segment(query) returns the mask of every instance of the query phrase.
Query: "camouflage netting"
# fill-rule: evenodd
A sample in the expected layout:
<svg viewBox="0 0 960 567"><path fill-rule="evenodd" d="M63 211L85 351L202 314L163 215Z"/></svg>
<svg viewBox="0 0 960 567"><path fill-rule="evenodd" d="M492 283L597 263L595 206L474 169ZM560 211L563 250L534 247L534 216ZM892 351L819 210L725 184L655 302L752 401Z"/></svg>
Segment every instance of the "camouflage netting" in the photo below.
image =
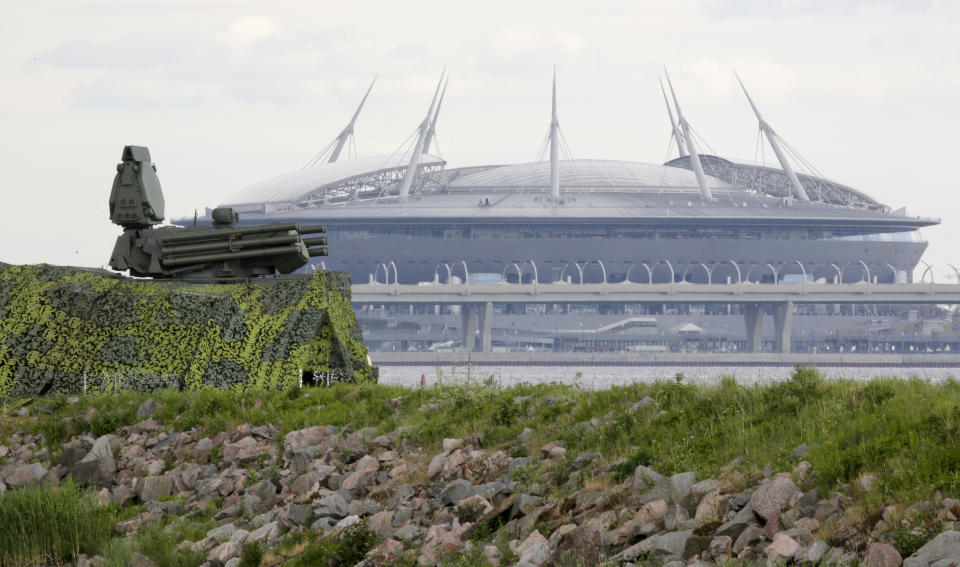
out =
<svg viewBox="0 0 960 567"><path fill-rule="evenodd" d="M299 383L301 370L324 372L334 380L377 381L377 369L371 365L350 303L350 278L342 272L317 272L310 276L263 280L244 284L213 285L110 278L73 268L44 265L19 266L0 263L0 399L121 388L152 390L170 387L205 388L283 387Z"/></svg>

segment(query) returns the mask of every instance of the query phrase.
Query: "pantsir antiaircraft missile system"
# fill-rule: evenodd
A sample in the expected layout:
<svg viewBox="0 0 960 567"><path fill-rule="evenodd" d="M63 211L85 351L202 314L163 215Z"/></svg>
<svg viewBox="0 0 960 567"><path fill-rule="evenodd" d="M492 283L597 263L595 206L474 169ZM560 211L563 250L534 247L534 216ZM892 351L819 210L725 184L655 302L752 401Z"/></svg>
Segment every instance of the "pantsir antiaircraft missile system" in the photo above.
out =
<svg viewBox="0 0 960 567"><path fill-rule="evenodd" d="M114 180L109 202L111 221L125 230L117 239L110 261L111 268L118 271L128 271L134 276L202 282L234 282L260 276L291 273L307 263L310 257L328 255L326 236L305 237L303 236L327 232L324 225L302 226L296 222L284 222L253 226L237 226L238 216L231 208L222 207L212 210L212 227L183 227L171 226L152 228L164 221L164 199L155 166L146 147L126 146Z"/></svg>

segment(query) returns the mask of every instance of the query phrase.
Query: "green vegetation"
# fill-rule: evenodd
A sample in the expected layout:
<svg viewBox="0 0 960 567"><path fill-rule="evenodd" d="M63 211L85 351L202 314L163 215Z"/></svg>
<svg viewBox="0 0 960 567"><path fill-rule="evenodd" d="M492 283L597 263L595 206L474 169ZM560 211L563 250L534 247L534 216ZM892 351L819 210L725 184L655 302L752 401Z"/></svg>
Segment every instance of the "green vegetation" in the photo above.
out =
<svg viewBox="0 0 960 567"><path fill-rule="evenodd" d="M5 498L0 498L0 565L18 565L49 562L58 563L71 560L79 554L97 554L110 539L117 514L117 508L98 506L95 502L92 493L81 489L71 483L66 483L59 487L33 487L10 491Z"/></svg>
<svg viewBox="0 0 960 567"><path fill-rule="evenodd" d="M231 430L242 424L279 426L282 433L318 424L388 433L403 427L402 434L423 445L427 455L439 452L442 439L481 435L481 444L488 450L501 449L514 456L534 455L548 441L563 441L568 453L547 466L536 460L514 472L518 479L545 484L547 490L567 490L568 470L581 453L599 453L601 466L578 482L621 482L641 463L665 475L696 470L701 478L714 477L729 469L747 479L768 464L775 471L791 470L798 459L793 450L806 443L815 481L824 493L841 488L863 515L874 514L883 506L898 503L900 511L940 490L942 496L960 496L960 382L952 380L936 384L916 379L879 378L868 382L825 380L813 370L799 367L788 381L748 387L727 376L714 386L693 385L679 379L652 384L636 384L595 391L555 384L495 387L490 380L414 389L372 384L346 384L297 390L217 390L95 394L72 403L62 396L39 398L3 408L0 418L0 442L17 430L47 435L46 444L63 442L74 435L123 427L139 421L135 409L151 395L157 404L153 419L174 431L198 428L198 437ZM217 505L182 524L145 528L125 543L107 541L118 510L96 506L90 494L68 484L62 487L13 490L0 503L0 563L68 559L78 553L101 553L113 564L122 564L134 552L145 554L164 567L193 565L203 558L173 551L181 541L200 539L213 523L210 515ZM302 565L340 564L365 554L376 542L369 530L358 526L331 540L290 534L286 549L245 550L246 564L271 563L271 557ZM906 555L924 542L940 527L937 519L906 514L892 531L891 542ZM475 548L443 559L451 566L482 559ZM872 489L860 489L858 481L863 474L872 474Z"/></svg>

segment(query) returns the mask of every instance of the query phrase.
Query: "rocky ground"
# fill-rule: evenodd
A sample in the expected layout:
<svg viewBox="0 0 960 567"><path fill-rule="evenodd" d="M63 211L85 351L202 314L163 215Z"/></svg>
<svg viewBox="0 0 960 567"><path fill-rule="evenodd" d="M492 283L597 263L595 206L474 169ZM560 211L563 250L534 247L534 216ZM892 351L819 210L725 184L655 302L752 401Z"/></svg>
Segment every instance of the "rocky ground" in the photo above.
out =
<svg viewBox="0 0 960 567"><path fill-rule="evenodd" d="M382 435L373 430L314 425L280 434L280 427L243 425L208 438L198 429L180 431L159 425L152 417L159 402L148 398L137 410L139 422L98 437L79 435L54 448L41 435L15 431L0 446L0 495L33 484L57 485L68 479L93 487L101 504L114 503L136 513L114 526L118 537L130 538L149 525L193 521L198 511L211 510L210 527L202 537L177 543L177 550L202 555L203 566L238 566L246 543L259 542L267 552L262 565L292 563L304 549L284 544L295 534L307 533L335 539L356 523L366 525L378 538L361 565L436 565L459 558L457 565L478 564L529 566L660 565L696 567L729 564L802 565L865 565L869 567L948 567L960 564L960 531L955 531L960 501L940 496L908 506L878 506L869 516L852 513L851 501L875 490L873 476L865 475L841 492L822 492L803 445L793 450L793 470L744 472L734 460L714 478L701 478L693 471L665 476L642 464L624 471L625 461L608 463L597 453L568 454L563 441L530 446L534 433L526 428L513 442L496 449L485 447L483 432L461 439L444 439L439 450L428 451L403 426ZM79 556L76 566L104 565L104 558ZM148 557L135 553L131 562L139 567L157 565ZM916 531L917 517L924 517L937 533Z"/></svg>

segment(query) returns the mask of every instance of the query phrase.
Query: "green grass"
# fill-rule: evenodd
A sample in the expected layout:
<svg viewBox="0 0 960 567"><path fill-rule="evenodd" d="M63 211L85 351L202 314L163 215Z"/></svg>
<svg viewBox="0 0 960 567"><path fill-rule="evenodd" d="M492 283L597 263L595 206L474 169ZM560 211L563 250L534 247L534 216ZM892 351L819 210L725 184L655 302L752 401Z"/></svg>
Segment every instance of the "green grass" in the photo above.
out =
<svg viewBox="0 0 960 567"><path fill-rule="evenodd" d="M72 560L80 553L94 555L110 540L118 511L114 506L101 507L96 504L92 494L68 482L59 487L32 487L10 491L0 502L0 565L21 565L55 563Z"/></svg>
<svg viewBox="0 0 960 567"><path fill-rule="evenodd" d="M874 473L877 489L865 497L876 501L905 501L928 497L937 489L950 496L960 496L960 381L934 384L916 379L879 378L868 382L825 380L812 370L799 368L790 380L762 386L743 386L729 376L712 386L685 384L682 378L653 384L636 384L595 391L555 384L527 385L499 388L487 381L412 389L392 386L338 384L330 388L307 388L299 392L249 390L245 392L210 390L195 392L166 391L153 395L159 403L153 419L176 431L199 427L201 435L212 435L243 423L279 425L282 433L317 424L373 428L385 434L401 426L429 452L438 452L441 439L482 433L485 448L501 448L516 456L537 453L542 443L559 439L567 444L569 461L582 452L599 452L606 463L620 463L611 470L616 481L628 477L637 464L647 465L664 474L695 470L703 477L716 476L724 465L739 457L741 471L756 471L769 463L774 470L791 470L796 460L789 453L802 442L811 446L808 457L824 490L853 483L863 473ZM9 410L0 421L0 439L18 429L51 434L58 442L98 424L128 425L136 421L135 408L150 395L125 392L86 398L72 405L59 398L32 401L28 418ZM626 409L648 395L655 403L631 413ZM526 426L536 432L527 444L518 444L517 437ZM78 418L91 406L98 410L88 422ZM69 432L51 422L71 422ZM597 426L586 425L593 419L600 421Z"/></svg>

